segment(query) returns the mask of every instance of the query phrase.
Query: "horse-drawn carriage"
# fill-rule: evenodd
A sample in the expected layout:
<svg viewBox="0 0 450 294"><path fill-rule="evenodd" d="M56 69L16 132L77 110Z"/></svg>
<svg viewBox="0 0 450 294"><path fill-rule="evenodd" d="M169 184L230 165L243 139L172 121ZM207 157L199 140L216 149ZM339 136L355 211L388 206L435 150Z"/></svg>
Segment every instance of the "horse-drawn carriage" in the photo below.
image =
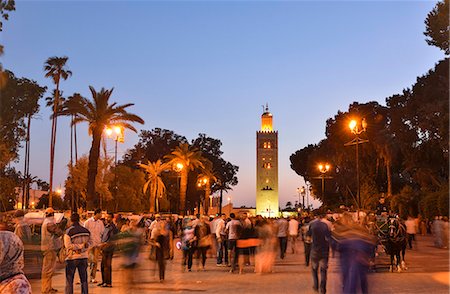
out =
<svg viewBox="0 0 450 294"><path fill-rule="evenodd" d="M389 271L392 272L395 270L399 272L406 270L405 257L407 242L406 228L403 222L398 217L392 216L378 216L371 222L369 222L369 231L378 237L378 246L381 246L386 254L390 256L390 264Z"/></svg>

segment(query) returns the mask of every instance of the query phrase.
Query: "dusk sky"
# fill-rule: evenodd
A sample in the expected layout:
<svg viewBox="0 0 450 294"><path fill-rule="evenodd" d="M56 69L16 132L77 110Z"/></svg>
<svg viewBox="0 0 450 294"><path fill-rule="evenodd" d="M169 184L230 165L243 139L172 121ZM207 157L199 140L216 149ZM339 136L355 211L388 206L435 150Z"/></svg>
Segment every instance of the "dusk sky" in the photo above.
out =
<svg viewBox="0 0 450 294"><path fill-rule="evenodd" d="M16 9L5 22L0 42L6 47L1 63L17 76L30 78L49 88L46 98L54 87L50 79L44 78L43 64L50 56L69 56L67 66L74 75L60 84L64 97L77 92L90 98L88 86L115 88L111 100L121 104L131 102L136 104L130 110L145 119L145 125L136 127L149 130L158 127L171 130L192 140L200 133L222 140L223 157L239 167L239 183L230 194L235 205L255 205L256 161L256 131L260 128L261 105L267 103L274 116L274 128L279 131L279 172L280 206L284 207L287 201L295 202L297 198L296 188L303 185L301 178L290 167L289 156L297 150L325 138L325 121L340 111L347 111L349 103L375 101L385 105L386 98L410 86L444 56L438 49L427 45L423 34L426 15L435 6L436 1L146 1L16 1ZM48 181L49 176L49 145L51 129L50 112L42 99L40 112L32 122L31 145L31 174ZM58 121L54 188L65 183L70 151L69 119L63 118ZM85 123L79 130L79 153L87 155L91 143ZM119 157L139 140L136 134L126 131L124 144L119 145ZM108 149L113 156L113 141L108 140ZM22 159L16 166L23 171Z"/></svg>

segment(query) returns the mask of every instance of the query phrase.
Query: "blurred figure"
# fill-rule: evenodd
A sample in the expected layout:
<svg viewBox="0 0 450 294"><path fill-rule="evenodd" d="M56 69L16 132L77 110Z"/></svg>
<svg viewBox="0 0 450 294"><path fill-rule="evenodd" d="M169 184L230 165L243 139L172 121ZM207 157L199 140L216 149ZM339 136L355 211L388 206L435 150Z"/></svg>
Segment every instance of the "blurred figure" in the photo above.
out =
<svg viewBox="0 0 450 294"><path fill-rule="evenodd" d="M313 281L313 290L322 294L326 294L327 272L328 266L329 252L331 233L328 225L323 220L326 216L325 214L321 214L318 219L315 220L310 223L308 233L307 231L307 236L311 236L312 240L311 251L311 261ZM318 274L320 268L320 284Z"/></svg>
<svg viewBox="0 0 450 294"><path fill-rule="evenodd" d="M304 222L301 229L302 231L302 236L304 247L305 262L305 266L308 267L310 262L310 258L311 248L312 239L310 235L307 235L308 229L309 231L310 218L308 217L307 216L304 220Z"/></svg>
<svg viewBox="0 0 450 294"><path fill-rule="evenodd" d="M440 248L443 246L442 229L442 221L439 216L436 216L432 224L432 230L435 240L435 246L439 248Z"/></svg>
<svg viewBox="0 0 450 294"><path fill-rule="evenodd" d="M158 265L159 273L159 278L160 282L163 282L165 278L166 261L170 256L169 236L170 232L167 230L165 221L159 221L152 230L150 240L150 245L154 247L155 253L155 259Z"/></svg>
<svg viewBox="0 0 450 294"><path fill-rule="evenodd" d="M212 244L210 236L211 233L209 224L207 223L208 217L206 216L202 216L199 220L199 221L195 227L195 235L197 242L197 258L199 259L201 258L202 269L204 272L205 268L206 261L207 255L207 251L211 246Z"/></svg>
<svg viewBox="0 0 450 294"><path fill-rule="evenodd" d="M56 265L57 251L62 247L61 236L64 234L56 223L54 216L54 209L50 207L45 210L45 219L42 225L41 230L41 249L43 252L43 260L41 278L41 291L43 294L54 293L58 291L52 287L52 277L54 273Z"/></svg>
<svg viewBox="0 0 450 294"><path fill-rule="evenodd" d="M188 271L192 271L192 264L193 254L195 250L196 245L195 243L196 239L195 234L195 229L191 220L187 218L183 219L184 224L181 236L182 250L183 254L182 263L182 271L186 271L185 270L187 264L188 270Z"/></svg>
<svg viewBox="0 0 450 294"><path fill-rule="evenodd" d="M236 244L238 255L239 274L242 274L244 269L244 265L250 265L250 255L254 252L255 248L259 243L259 239L257 238L255 229L252 223L250 223L250 226L244 224L240 234L239 239Z"/></svg>
<svg viewBox="0 0 450 294"><path fill-rule="evenodd" d="M228 250L229 260L231 264L231 268L230 272L232 273L236 270L238 259L238 253L236 245L237 241L239 238L239 232L241 231L242 227L241 223L233 212L230 215L231 221L228 222L226 226L225 230L228 234Z"/></svg>
<svg viewBox="0 0 450 294"><path fill-rule="evenodd" d="M0 231L0 293L5 294L25 294L32 293L31 286L23 272L24 263L23 252L24 251L23 244L19 237L14 234L14 233L6 231Z"/></svg>
<svg viewBox="0 0 450 294"><path fill-rule="evenodd" d="M298 233L299 223L295 218L296 217L292 216L290 217L289 226L289 242L291 247L291 251L293 255L294 254L296 250L296 241L298 237Z"/></svg>
<svg viewBox="0 0 450 294"><path fill-rule="evenodd" d="M255 273L273 273L273 266L275 262L276 254L277 242L276 233L276 229L270 222L270 220L264 219L260 219L257 226L256 230L259 241L259 246L257 247L255 259Z"/></svg>
<svg viewBox="0 0 450 294"><path fill-rule="evenodd" d="M84 223L84 227L89 230L92 240L92 247L88 250L89 257L90 279L90 283L97 283L96 276L98 261L100 254L101 235L104 230L104 224L102 220L101 221L102 213L101 208L97 208L94 213L95 214Z"/></svg>
<svg viewBox="0 0 450 294"><path fill-rule="evenodd" d="M73 213L70 219L72 223L71 227L68 228L64 237L64 245L66 249L66 281L65 294L73 294L73 283L75 271L78 270L81 286L81 294L88 294L88 279L87 275L88 261L88 249L92 243L91 234L87 229L80 225L80 217L78 213Z"/></svg>
<svg viewBox="0 0 450 294"><path fill-rule="evenodd" d="M119 232L113 221L114 216L113 213L108 213L106 220L106 224L105 229L101 236L101 243L99 246L101 250L102 254L101 268L102 282L97 286L106 287L112 287L112 260L114 252L115 246L113 242L115 235Z"/></svg>
<svg viewBox="0 0 450 294"><path fill-rule="evenodd" d="M443 248L447 249L449 245L449 224L448 217L444 216L441 223L442 229L441 228L442 236L442 242Z"/></svg>
<svg viewBox="0 0 450 294"><path fill-rule="evenodd" d="M279 240L280 254L280 259L284 259L286 253L287 247L287 241L289 225L288 221L283 217L276 221L276 224L278 229L277 236Z"/></svg>
<svg viewBox="0 0 450 294"><path fill-rule="evenodd" d="M221 266L223 265L228 266L228 256L227 235L225 231L226 225L226 215L222 213L221 217L217 221L215 233L215 236L217 240L217 266Z"/></svg>
<svg viewBox="0 0 450 294"><path fill-rule="evenodd" d="M407 219L405 222L406 230L408 241L409 249L412 249L412 242L414 241L417 247L416 237L415 239L415 237L417 233L417 226L415 220L410 216L409 215Z"/></svg>
<svg viewBox="0 0 450 294"><path fill-rule="evenodd" d="M333 235L339 243L339 247L341 263L343 290L344 293L358 293L358 285L360 285L362 294L368 293L368 285L367 274L369 267L372 254L376 245L376 238L365 228L353 222L350 217L344 215L342 219L336 223L335 230L333 231Z"/></svg>
<svg viewBox="0 0 450 294"><path fill-rule="evenodd" d="M25 214L23 210L17 210L14 214L15 224L16 222L14 233L21 239L24 244L29 243L31 240L32 234L31 229L28 223L24 220L24 216Z"/></svg>

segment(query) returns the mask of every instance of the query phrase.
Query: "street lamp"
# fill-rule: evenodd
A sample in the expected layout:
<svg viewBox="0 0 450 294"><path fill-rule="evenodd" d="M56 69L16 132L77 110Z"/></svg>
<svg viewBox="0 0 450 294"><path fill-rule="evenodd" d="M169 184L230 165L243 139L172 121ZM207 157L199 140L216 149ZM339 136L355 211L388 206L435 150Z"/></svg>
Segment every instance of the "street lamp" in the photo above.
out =
<svg viewBox="0 0 450 294"><path fill-rule="evenodd" d="M321 174L320 178L322 179L322 198L324 198L324 187L325 173L327 173L330 169L330 165L328 164L320 164L319 163L318 168ZM328 176L327 178L329 178Z"/></svg>
<svg viewBox="0 0 450 294"><path fill-rule="evenodd" d="M206 208L205 202L207 201L206 197L208 186L209 181L208 177L204 176L204 177L198 179L197 184L197 185L199 189L203 188L205 192L205 194L203 204L205 212L207 211L207 206ZM208 195L210 199L210 207L212 207L212 200L211 195Z"/></svg>
<svg viewBox="0 0 450 294"><path fill-rule="evenodd" d="M300 195L302 195L302 208L304 211L305 207L305 187L303 186L299 188L297 188L297 192L299 197L299 201L298 202L300 206Z"/></svg>
<svg viewBox="0 0 450 294"><path fill-rule="evenodd" d="M115 126L110 126L105 128L105 132L106 134L109 138L113 138L115 142L115 157L114 155L115 161L115 165L117 165L117 150L118 142L124 143L124 131L122 126L114 125ZM112 136L115 135L115 137Z"/></svg>
<svg viewBox="0 0 450 294"><path fill-rule="evenodd" d="M116 125L112 125L114 126L108 126L105 128L105 132L108 138L113 138L115 142L114 161L114 166L117 167L117 160L118 142L124 143L124 129L122 126ZM115 198L117 191L118 187L117 186L117 174L115 169L114 171L114 185L113 190L114 198ZM102 197L100 197L100 206L102 209Z"/></svg>
<svg viewBox="0 0 450 294"><path fill-rule="evenodd" d="M367 123L365 119L363 118L359 124L359 122L355 120L351 120L349 124L349 127L351 131L355 136L355 138L351 141L343 145L346 146L350 146L355 145L356 147L356 174L357 180L356 178L357 184L357 205L359 210L361 207L360 187L359 166L359 144L364 144L362 143L370 142L366 139L359 138L361 134L366 131L367 127Z"/></svg>

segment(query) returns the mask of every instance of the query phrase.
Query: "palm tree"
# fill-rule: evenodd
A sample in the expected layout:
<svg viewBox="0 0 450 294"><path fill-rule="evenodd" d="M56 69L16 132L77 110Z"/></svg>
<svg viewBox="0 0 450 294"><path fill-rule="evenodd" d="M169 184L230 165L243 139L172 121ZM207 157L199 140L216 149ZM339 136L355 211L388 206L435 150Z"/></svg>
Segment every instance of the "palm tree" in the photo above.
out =
<svg viewBox="0 0 450 294"><path fill-rule="evenodd" d="M214 172L212 162L207 159L204 159L203 162L204 167L198 177L199 182L199 186L204 186L205 192L203 204L205 212L208 213L209 203L208 203L211 192L211 184L217 181L216 173Z"/></svg>
<svg viewBox="0 0 450 294"><path fill-rule="evenodd" d="M143 185L143 192L145 193L150 189L150 212L155 212L155 201L157 206L156 210L159 210L158 203L158 198L162 198L165 193L166 189L165 185L161 177L162 172L166 170L170 169L170 165L166 163L162 163L160 159L155 162L148 161L148 164L143 164L139 163L138 166L143 169L144 169L147 174L148 178L147 182Z"/></svg>
<svg viewBox="0 0 450 294"><path fill-rule="evenodd" d="M95 184L98 167L98 162L100 154L100 149L102 134L106 126L116 124L136 132L138 131L129 123L134 122L143 124L144 120L137 115L127 112L125 109L135 104L130 103L122 105L115 103L110 104L109 102L113 89L107 90L103 88L98 93L91 85L89 88L92 95L92 100L82 97L78 99L74 99L71 103L67 103L59 115L69 116L76 115L72 123L75 125L81 122L87 122L89 125L89 132L92 136L92 142L89 154L87 193L87 208L92 209L99 206L99 200L95 192Z"/></svg>
<svg viewBox="0 0 450 294"><path fill-rule="evenodd" d="M51 77L53 81L56 86L54 93L53 105L52 126L51 134L50 155L50 180L49 203L49 207L53 206L52 205L53 180L54 160L55 147L56 141L57 119L57 115L58 109L60 105L60 94L59 87L61 78L65 80L72 75L71 71L65 68L68 58L67 56L62 57L58 57L54 56L47 59L44 65L45 77Z"/></svg>
<svg viewBox="0 0 450 294"><path fill-rule="evenodd" d="M190 171L194 170L196 168L204 168L203 159L200 151L196 148L192 148L186 143L178 145L170 154L169 154L164 157L168 160L168 164L173 165L181 163L183 167L180 172L180 212L183 216L185 213L186 196L188 176Z"/></svg>

